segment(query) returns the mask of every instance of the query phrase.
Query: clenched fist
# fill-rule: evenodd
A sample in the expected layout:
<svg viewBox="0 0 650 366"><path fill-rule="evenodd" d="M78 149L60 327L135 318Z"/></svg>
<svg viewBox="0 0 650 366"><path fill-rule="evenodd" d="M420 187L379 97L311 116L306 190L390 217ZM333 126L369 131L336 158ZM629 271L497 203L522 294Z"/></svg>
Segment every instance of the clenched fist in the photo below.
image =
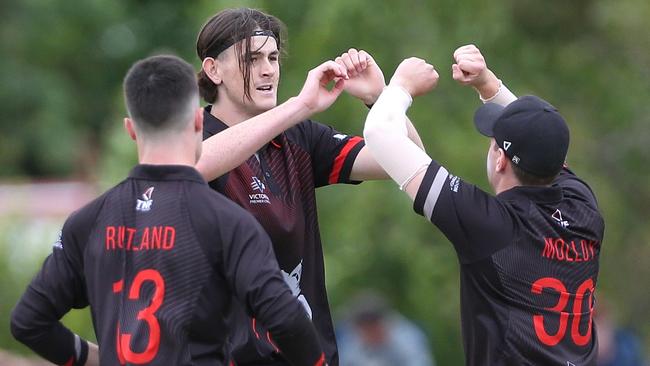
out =
<svg viewBox="0 0 650 366"><path fill-rule="evenodd" d="M458 48L454 53L454 58L456 63L452 65L452 78L463 85L469 85L477 88L488 82L489 72L485 60L479 49L474 44L470 44Z"/></svg>
<svg viewBox="0 0 650 366"><path fill-rule="evenodd" d="M422 59L413 57L404 60L399 64L390 81L390 85L396 85L403 88L413 97L425 94L436 86L439 79L439 75L433 66Z"/></svg>

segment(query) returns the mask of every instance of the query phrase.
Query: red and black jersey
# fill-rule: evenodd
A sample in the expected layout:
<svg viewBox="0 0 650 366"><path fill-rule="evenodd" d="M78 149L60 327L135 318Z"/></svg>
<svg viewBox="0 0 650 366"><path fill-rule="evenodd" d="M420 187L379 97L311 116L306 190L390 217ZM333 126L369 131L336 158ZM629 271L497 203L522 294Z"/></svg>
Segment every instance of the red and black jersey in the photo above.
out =
<svg viewBox="0 0 650 366"><path fill-rule="evenodd" d="M315 188L336 183L359 183L348 180L355 158L364 145L362 138L342 134L327 126L308 120L289 129L277 137L235 169L209 183L213 188L222 193L252 214L270 236L276 256L286 282L310 315L318 333L329 365L338 365L338 354L325 285L323 255L316 210ZM236 320L237 337L233 337L234 349L233 354L238 364L286 364L276 353L272 344L266 337L266 330L258 325L255 319L250 319L241 312ZM209 106L204 114L204 139L214 135L228 127L209 113Z"/></svg>
<svg viewBox="0 0 650 366"><path fill-rule="evenodd" d="M597 352L596 331L591 321L598 270L598 261L604 230L604 221L598 209L595 197L588 185L565 167L550 187L519 186L493 196L451 174L435 161L430 165L415 199L414 209L438 227L453 244L460 262L462 332L467 365L595 365Z"/></svg>
<svg viewBox="0 0 650 366"><path fill-rule="evenodd" d="M252 314L269 329L281 346L287 344L287 334L304 334L297 340L289 336L289 345L283 351L304 354L312 366L321 354L313 328L301 306L292 295L280 272L268 237L251 215L220 194L212 191L196 170L187 166L137 165L126 180L70 216L64 225L60 239L14 310L12 317L12 330L18 339L52 362L73 364L75 336L58 321L69 309L90 306L102 365L135 364L168 365L226 365L230 361L228 316L234 295L247 313ZM293 349L298 340L302 350ZM306 338L310 349L304 352Z"/></svg>

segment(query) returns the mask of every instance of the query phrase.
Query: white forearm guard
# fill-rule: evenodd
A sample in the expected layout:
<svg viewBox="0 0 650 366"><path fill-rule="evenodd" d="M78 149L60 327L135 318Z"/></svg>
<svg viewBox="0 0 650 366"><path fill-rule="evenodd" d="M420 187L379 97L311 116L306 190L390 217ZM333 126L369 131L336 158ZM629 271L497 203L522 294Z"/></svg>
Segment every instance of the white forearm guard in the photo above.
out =
<svg viewBox="0 0 650 366"><path fill-rule="evenodd" d="M392 179L403 189L408 182L431 162L431 158L412 141L408 137L408 131L406 125L406 111L410 106L412 98L402 87L388 85L384 90L368 114L364 129L365 142L375 159Z"/></svg>

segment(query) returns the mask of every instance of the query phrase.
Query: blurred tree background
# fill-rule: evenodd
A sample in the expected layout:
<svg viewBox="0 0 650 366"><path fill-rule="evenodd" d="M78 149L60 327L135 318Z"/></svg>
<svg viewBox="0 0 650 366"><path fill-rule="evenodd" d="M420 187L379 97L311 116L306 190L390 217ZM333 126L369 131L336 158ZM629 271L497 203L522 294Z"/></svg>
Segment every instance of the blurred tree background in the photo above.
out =
<svg viewBox="0 0 650 366"><path fill-rule="evenodd" d="M298 93L308 69L353 47L370 51L389 79L396 65L407 56L424 57L442 74L437 90L416 100L409 112L430 154L454 173L489 190L485 177L485 153L489 142L474 132L471 118L479 100L472 89L460 87L451 79L452 53L458 46L472 42L482 50L491 69L518 95L535 93L557 106L569 123L573 137L568 162L595 190L607 223L597 295L610 300L620 323L631 327L642 336L645 350L650 348L650 267L642 261L650 256L650 176L650 36L650 3L646 0L511 0L487 1L417 0L394 1L340 0L206 1L182 2L167 0L54 2L43 0L1 1L0 46L0 181L16 183L45 180L84 180L96 186L98 192L120 181L136 161L134 144L122 130L123 105L120 82L133 61L157 53L174 53L192 62L198 71L200 63L195 54L195 39L200 27L211 15L226 7L253 6L276 15L287 24L289 32L288 57L283 60L280 101ZM384 293L396 308L422 326L429 336L439 364L461 364L458 266L452 247L436 229L414 214L407 198L389 182L367 182L358 187L328 187L318 191L320 223L325 251L328 291L335 314L352 294L368 286ZM35 221L26 214L0 215L0 348L28 354L9 334L8 319L11 308L47 253L65 217ZM367 109L358 101L344 94L327 112L315 117L345 132L360 134ZM91 339L93 335L88 312L77 312L65 318L68 324Z"/></svg>

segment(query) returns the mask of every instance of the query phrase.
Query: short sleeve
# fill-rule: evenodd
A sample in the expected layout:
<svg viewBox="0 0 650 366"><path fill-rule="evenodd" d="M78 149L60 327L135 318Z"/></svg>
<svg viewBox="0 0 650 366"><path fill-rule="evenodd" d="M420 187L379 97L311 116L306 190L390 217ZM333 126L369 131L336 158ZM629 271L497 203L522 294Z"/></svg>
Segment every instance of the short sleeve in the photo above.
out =
<svg viewBox="0 0 650 366"><path fill-rule="evenodd" d="M72 308L82 308L88 305L83 269L83 249L86 244L79 242L88 239L80 232L79 228L75 229L75 216L67 220L52 248L52 253L46 259L40 271L29 286L50 298L57 311L57 315L62 316Z"/></svg>
<svg viewBox="0 0 650 366"><path fill-rule="evenodd" d="M297 125L294 131L297 133L300 143L305 145L311 157L316 187L340 183L357 184L361 182L350 180L350 174L355 160L359 152L365 145L363 138L358 136L351 136L340 132L330 127L314 121L308 120Z"/></svg>
<svg viewBox="0 0 650 366"><path fill-rule="evenodd" d="M419 214L424 216L432 223L452 242L462 263L467 263L483 259L508 245L516 234L515 222L506 205L497 198L451 174L442 166L432 160L422 181L414 202L414 210Z"/></svg>

